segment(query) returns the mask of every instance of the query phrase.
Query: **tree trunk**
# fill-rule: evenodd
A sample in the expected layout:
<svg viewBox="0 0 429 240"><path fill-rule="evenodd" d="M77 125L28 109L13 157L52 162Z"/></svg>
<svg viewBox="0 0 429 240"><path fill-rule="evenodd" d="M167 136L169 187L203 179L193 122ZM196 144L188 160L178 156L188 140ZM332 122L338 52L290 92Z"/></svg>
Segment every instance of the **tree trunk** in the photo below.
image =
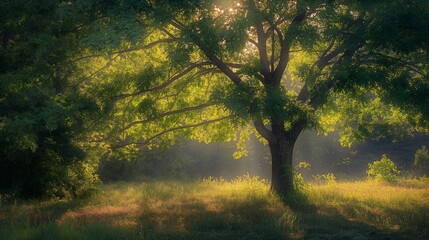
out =
<svg viewBox="0 0 429 240"><path fill-rule="evenodd" d="M276 141L269 142L272 160L272 173L271 190L279 194L284 195L294 191L293 174L294 172L292 163L293 159L293 151L295 143L302 129L296 129L293 131L284 131L284 123L272 123L272 132L276 139Z"/></svg>

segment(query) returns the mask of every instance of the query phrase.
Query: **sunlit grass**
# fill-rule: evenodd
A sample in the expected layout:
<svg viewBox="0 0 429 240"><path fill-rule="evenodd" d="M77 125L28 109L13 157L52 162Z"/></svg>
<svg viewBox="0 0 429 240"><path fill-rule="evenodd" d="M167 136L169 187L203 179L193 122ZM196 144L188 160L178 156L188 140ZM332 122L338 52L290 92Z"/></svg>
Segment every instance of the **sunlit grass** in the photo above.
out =
<svg viewBox="0 0 429 240"><path fill-rule="evenodd" d="M104 186L99 193L83 200L61 201L31 201L2 204L0 210L0 239L291 239L311 239L320 237L330 239L362 239L387 238L410 239L427 237L429 222L429 186L419 180L409 181L400 186L391 186L380 183L367 181L339 183L335 185L311 185L300 193L282 199L269 192L269 184L266 180L244 176L232 181L227 181L220 179L207 179L200 181L177 182L171 181L156 181L144 183L118 183Z"/></svg>
<svg viewBox="0 0 429 240"><path fill-rule="evenodd" d="M408 180L403 180L408 187L399 185L394 186L374 181L346 182L331 186L327 185L309 187L306 191L310 204L317 206L318 213L324 215L340 215L351 221L358 221L386 231L392 230L398 232L408 232L429 231L429 184L424 184L415 180L414 185Z"/></svg>

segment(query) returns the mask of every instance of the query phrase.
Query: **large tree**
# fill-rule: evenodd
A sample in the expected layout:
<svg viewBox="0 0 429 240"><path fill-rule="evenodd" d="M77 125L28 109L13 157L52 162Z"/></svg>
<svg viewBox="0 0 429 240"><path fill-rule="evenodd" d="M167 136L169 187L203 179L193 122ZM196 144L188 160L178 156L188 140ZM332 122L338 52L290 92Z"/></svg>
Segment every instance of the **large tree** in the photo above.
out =
<svg viewBox="0 0 429 240"><path fill-rule="evenodd" d="M428 56L429 38L429 3L423 0L363 1L320 0L233 0L177 1L173 0L131 1L123 0L98 8L99 21L85 28L90 34L86 42L100 48L100 53L90 53L79 60L85 63L107 64L109 70L95 77L98 96L113 113L107 138L113 149L121 147L131 150L133 146L152 145L160 138L173 140L183 137L205 140L232 140L235 136L233 129L248 129L245 124L251 124L262 139L268 143L272 159L272 190L284 194L293 190L293 173L292 160L294 145L303 129L318 127L335 122L348 127L343 132L354 135L357 140L378 130L380 137L390 125L406 120L412 131L426 129L429 112ZM322 113L332 113L334 109L344 111L331 119ZM247 130L241 137L246 138ZM373 106L383 106L382 110Z"/></svg>

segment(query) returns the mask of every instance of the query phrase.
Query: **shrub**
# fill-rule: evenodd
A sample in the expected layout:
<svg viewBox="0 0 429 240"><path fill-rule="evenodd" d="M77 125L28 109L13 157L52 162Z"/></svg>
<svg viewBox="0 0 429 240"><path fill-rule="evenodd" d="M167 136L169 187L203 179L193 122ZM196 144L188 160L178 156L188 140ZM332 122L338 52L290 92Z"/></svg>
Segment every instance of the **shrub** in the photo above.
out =
<svg viewBox="0 0 429 240"><path fill-rule="evenodd" d="M413 170L416 175L421 176L429 176L429 152L427 148L423 145L421 148L416 151L414 159Z"/></svg>
<svg viewBox="0 0 429 240"><path fill-rule="evenodd" d="M381 159L368 164L368 170L367 172L368 178L383 182L392 183L396 183L399 179L399 175L400 171L397 168L396 164L392 161L385 155L383 155Z"/></svg>
<svg viewBox="0 0 429 240"><path fill-rule="evenodd" d="M334 174L332 173L325 173L327 174L323 174L314 176L315 180L319 183L322 183L329 186L336 186L337 184L336 178Z"/></svg>
<svg viewBox="0 0 429 240"><path fill-rule="evenodd" d="M307 187L309 185L307 184L306 184L301 171L305 169L307 170L310 169L311 165L307 162L300 162L295 168L294 173L294 177L293 175L294 181L294 189L297 190L301 190Z"/></svg>

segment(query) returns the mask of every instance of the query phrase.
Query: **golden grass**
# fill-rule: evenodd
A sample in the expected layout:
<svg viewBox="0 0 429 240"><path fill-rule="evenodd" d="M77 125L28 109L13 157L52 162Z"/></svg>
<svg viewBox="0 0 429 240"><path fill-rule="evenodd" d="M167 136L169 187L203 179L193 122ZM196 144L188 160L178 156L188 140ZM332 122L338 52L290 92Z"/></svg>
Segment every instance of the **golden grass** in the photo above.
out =
<svg viewBox="0 0 429 240"><path fill-rule="evenodd" d="M339 183L335 185L311 185L301 192L282 199L269 192L269 182L245 176L232 181L227 181L220 179L206 179L202 181L179 182L157 181L145 183L118 183L104 186L99 193L86 199L66 201L32 201L4 204L0 205L0 239L155 239L310 239L314 238L341 239L367 239L388 238L409 239L429 237L429 185L415 182L400 186L392 186L370 181Z"/></svg>
<svg viewBox="0 0 429 240"><path fill-rule="evenodd" d="M415 188L400 186L393 186L374 181L360 181L356 182L346 182L331 186L322 186L318 185L310 187L305 191L311 204L316 205L320 214L339 214L351 221L359 221L378 228L386 230L393 230L397 231L402 229L409 231L421 229L429 226L429 184L425 185L420 185L419 188Z"/></svg>

